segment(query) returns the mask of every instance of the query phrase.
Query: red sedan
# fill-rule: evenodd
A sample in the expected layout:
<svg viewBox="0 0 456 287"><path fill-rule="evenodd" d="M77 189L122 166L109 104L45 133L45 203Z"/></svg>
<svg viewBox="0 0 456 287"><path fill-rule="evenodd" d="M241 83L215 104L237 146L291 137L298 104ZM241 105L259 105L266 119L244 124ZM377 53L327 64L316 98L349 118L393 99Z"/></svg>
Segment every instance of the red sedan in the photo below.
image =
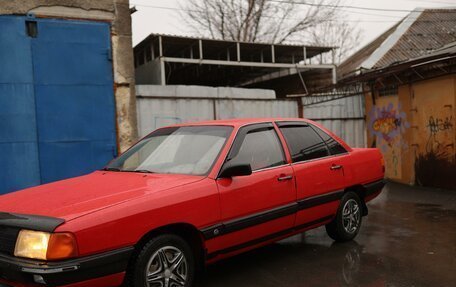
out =
<svg viewBox="0 0 456 287"><path fill-rule="evenodd" d="M311 121L300 119L241 119L188 124L161 128L151 133L101 170L88 175L27 189L0 197L0 281L7 286L35 286L110 287L114 286L153 287L192 286L196 275L206 264L273 242L303 231L325 225L329 236L338 241L352 240L360 230L362 216L367 215L366 203L378 195L384 185L384 162L378 149L353 149L326 129Z"/></svg>

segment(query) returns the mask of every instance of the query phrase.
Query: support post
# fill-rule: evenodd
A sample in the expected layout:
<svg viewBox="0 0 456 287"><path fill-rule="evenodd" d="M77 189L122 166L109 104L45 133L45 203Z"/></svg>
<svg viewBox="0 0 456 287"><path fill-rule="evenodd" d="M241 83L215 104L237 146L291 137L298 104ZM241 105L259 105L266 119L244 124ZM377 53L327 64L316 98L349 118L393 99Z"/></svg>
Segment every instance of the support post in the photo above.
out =
<svg viewBox="0 0 456 287"><path fill-rule="evenodd" d="M159 36L159 53L160 69L161 85L166 85L165 65L163 54L163 47L162 36Z"/></svg>
<svg viewBox="0 0 456 287"><path fill-rule="evenodd" d="M159 57L163 57L163 49L162 36L159 36Z"/></svg>
<svg viewBox="0 0 456 287"><path fill-rule="evenodd" d="M161 85L164 86L166 85L166 81L165 68L165 63L163 58L161 58L159 59L160 63L160 71L161 81Z"/></svg>
<svg viewBox="0 0 456 287"><path fill-rule="evenodd" d="M332 70L332 83L335 84L337 83L337 79L336 66L334 66Z"/></svg>
<svg viewBox="0 0 456 287"><path fill-rule="evenodd" d="M272 63L275 63L275 49L274 45L271 45L271 51Z"/></svg>
<svg viewBox="0 0 456 287"><path fill-rule="evenodd" d="M200 38L199 43L199 57L201 61L203 58L203 48L202 41Z"/></svg>
<svg viewBox="0 0 456 287"><path fill-rule="evenodd" d="M153 61L155 58L155 53L154 44L152 40L150 47L151 51L151 57Z"/></svg>
<svg viewBox="0 0 456 287"><path fill-rule="evenodd" d="M305 45L303 48L303 58L304 64L307 64L307 53Z"/></svg>
<svg viewBox="0 0 456 287"><path fill-rule="evenodd" d="M238 42L236 43L237 55L237 61L239 62L241 61L240 52L240 43Z"/></svg>

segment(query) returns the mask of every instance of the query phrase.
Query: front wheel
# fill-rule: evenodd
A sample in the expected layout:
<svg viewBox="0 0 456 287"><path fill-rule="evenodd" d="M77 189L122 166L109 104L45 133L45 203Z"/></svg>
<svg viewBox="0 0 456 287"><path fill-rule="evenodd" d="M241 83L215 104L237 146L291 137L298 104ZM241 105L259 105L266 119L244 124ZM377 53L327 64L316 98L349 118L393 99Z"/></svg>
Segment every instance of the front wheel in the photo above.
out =
<svg viewBox="0 0 456 287"><path fill-rule="evenodd" d="M187 242L178 236L170 234L165 234L152 239L141 249L134 261L129 272L127 280L128 286L135 287L188 287L192 286L195 273L195 259L192 251Z"/></svg>
<svg viewBox="0 0 456 287"><path fill-rule="evenodd" d="M360 199L356 193L352 192L348 192L341 198L341 203L337 212L336 216L333 221L326 225L326 230L328 235L334 240L339 242L343 242L351 240L357 235L361 226L362 218L361 209L362 207Z"/></svg>

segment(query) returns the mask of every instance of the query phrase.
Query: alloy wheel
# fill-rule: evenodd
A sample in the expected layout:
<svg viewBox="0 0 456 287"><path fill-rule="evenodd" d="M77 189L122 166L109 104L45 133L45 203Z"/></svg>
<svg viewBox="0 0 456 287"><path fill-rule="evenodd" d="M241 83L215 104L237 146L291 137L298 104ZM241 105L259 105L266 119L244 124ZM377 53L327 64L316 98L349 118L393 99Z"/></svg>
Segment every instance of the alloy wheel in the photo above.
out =
<svg viewBox="0 0 456 287"><path fill-rule="evenodd" d="M359 205L357 201L353 199L350 199L344 204L342 216L343 222L343 226L346 232L351 234L356 232L359 227L361 214L360 213L360 209Z"/></svg>
<svg viewBox="0 0 456 287"><path fill-rule="evenodd" d="M152 256L146 267L146 281L148 287L177 287L186 285L188 277L188 268L187 261L183 252L177 248L172 246L165 246L156 251Z"/></svg>

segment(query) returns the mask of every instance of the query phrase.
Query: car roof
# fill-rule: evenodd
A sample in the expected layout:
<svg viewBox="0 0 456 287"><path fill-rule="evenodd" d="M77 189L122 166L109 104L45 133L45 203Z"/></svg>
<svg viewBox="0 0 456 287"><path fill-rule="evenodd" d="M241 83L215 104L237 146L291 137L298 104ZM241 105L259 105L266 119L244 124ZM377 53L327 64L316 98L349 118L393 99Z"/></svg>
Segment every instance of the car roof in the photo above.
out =
<svg viewBox="0 0 456 287"><path fill-rule="evenodd" d="M308 122L308 120L301 118L238 118L234 119L230 119L216 120L205 121L191 122L180 124L172 125L173 127L180 126L194 126L215 125L222 125L238 127L250 124L269 122L284 121L297 121Z"/></svg>

